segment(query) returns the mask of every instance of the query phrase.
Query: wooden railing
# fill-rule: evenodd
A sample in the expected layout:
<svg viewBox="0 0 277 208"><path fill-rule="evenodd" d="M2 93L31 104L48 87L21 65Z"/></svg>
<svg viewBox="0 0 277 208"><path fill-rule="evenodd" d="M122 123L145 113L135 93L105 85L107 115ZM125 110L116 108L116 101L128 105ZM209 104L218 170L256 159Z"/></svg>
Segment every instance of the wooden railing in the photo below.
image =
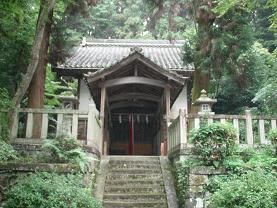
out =
<svg viewBox="0 0 277 208"><path fill-rule="evenodd" d="M89 105L89 110L85 111L65 109L38 109L18 108L14 109L15 115L15 120L14 124L10 130L11 138L14 141L22 141L35 140L40 141L50 136L54 136L66 135L71 136L78 139L79 142L86 145L96 147L99 151L102 147L102 129L101 124L99 118L99 114L96 109L94 105ZM35 136L34 135L34 128L38 128L38 126L41 126L40 134ZM6 110L0 110L1 115L9 112ZM40 123L35 123L39 121Z"/></svg>
<svg viewBox="0 0 277 208"><path fill-rule="evenodd" d="M168 146L169 153L171 152L187 146L191 146L188 140L188 135L191 130L200 128L203 125L208 123L219 122L223 123L227 122L232 124L236 131L237 138L236 143L242 145L252 146L262 144L266 145L271 143L267 140L267 135L270 129L276 129L276 122L277 118L272 117L260 116L252 116L249 110L245 110L245 115L220 115L202 114L204 115L196 114L186 114L180 110L179 115L176 119L172 121L169 127L169 131Z"/></svg>

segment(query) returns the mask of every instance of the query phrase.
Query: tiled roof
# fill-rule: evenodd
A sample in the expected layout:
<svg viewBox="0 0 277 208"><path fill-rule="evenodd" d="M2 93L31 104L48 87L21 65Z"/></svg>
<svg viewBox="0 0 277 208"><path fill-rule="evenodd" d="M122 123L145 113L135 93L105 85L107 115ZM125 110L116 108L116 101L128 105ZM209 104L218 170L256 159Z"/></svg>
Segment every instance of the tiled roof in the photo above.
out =
<svg viewBox="0 0 277 208"><path fill-rule="evenodd" d="M166 40L134 40L106 39L96 39L88 42L83 40L82 44L74 48L71 53L70 57L66 59L65 63L61 64L56 68L67 69L102 69L110 67L119 62L123 59L127 57L131 53L132 49L139 50L144 56L152 61L161 67L168 70L193 70L193 65L184 65L182 59L182 47L185 41L176 41L173 44Z"/></svg>

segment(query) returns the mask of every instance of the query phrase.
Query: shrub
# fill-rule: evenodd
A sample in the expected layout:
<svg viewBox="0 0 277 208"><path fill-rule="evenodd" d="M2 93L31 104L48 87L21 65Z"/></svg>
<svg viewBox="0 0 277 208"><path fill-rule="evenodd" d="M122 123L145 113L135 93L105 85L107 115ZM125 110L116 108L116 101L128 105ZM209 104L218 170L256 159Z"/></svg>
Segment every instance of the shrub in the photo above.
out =
<svg viewBox="0 0 277 208"><path fill-rule="evenodd" d="M234 173L238 174L245 173L246 171L258 169L262 169L270 172L277 162L277 158L274 155L272 148L268 147L259 147L255 148L235 148L233 155L232 155L228 157L224 160L224 165L226 168Z"/></svg>
<svg viewBox="0 0 277 208"><path fill-rule="evenodd" d="M17 154L16 152L10 144L8 144L5 142L1 140L0 141L0 161L3 162L7 162L5 161L17 159Z"/></svg>
<svg viewBox="0 0 277 208"><path fill-rule="evenodd" d="M277 156L277 129L271 129L268 135L268 139L270 140L272 144L275 148L275 156Z"/></svg>
<svg viewBox="0 0 277 208"><path fill-rule="evenodd" d="M178 199L179 207L185 207L185 203L187 198L188 198L188 178L189 164L185 163L187 162L181 161L183 162L177 162L175 168L175 178L176 190Z"/></svg>
<svg viewBox="0 0 277 208"><path fill-rule="evenodd" d="M211 195L210 200L210 207L213 208L223 207L228 208L262 208L273 208L277 207L277 178L272 174L260 170L258 171L251 171L247 173L240 176L234 176L228 179L224 178L220 180L213 180L217 182L217 184L213 186L219 188Z"/></svg>
<svg viewBox="0 0 277 208"><path fill-rule="evenodd" d="M9 136L8 116L8 113L6 113L0 112L0 139L7 141ZM0 109L6 109L6 110L12 106L11 98L10 98L7 90L5 89L0 88Z"/></svg>
<svg viewBox="0 0 277 208"><path fill-rule="evenodd" d="M276 148L277 144L277 129L271 129L269 132L268 137L269 139Z"/></svg>
<svg viewBox="0 0 277 208"><path fill-rule="evenodd" d="M43 152L46 156L50 156L48 162L65 163L69 162L75 164L79 165L80 169L84 172L87 167L87 160L85 152L84 152L79 144L78 144L76 139L71 137L65 136L61 136L54 138L45 140L45 142L42 147Z"/></svg>
<svg viewBox="0 0 277 208"><path fill-rule="evenodd" d="M17 184L10 189L5 193L5 199L3 207L6 208L33 208L37 207L46 208L99 208L101 207L100 203L95 200L92 196L90 189L84 188L82 186L82 178L79 174L78 176L72 175L59 175L52 173L36 173L20 180Z"/></svg>
<svg viewBox="0 0 277 208"><path fill-rule="evenodd" d="M191 136L191 140L194 146L193 152L196 154L203 160L206 165L213 165L217 167L222 163L224 158L232 153L235 144L236 136L235 129L229 124L214 123L202 127L199 129L192 132Z"/></svg>

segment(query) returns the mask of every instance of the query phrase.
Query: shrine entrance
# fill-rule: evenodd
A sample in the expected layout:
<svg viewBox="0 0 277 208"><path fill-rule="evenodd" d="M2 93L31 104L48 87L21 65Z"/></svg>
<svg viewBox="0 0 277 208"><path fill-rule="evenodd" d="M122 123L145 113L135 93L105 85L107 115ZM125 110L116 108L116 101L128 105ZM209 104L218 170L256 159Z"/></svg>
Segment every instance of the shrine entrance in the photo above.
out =
<svg viewBox="0 0 277 208"><path fill-rule="evenodd" d="M162 68L143 55L139 50L133 49L129 56L120 61L109 68L95 72L94 74L90 74L87 78L95 103L100 112L100 116L103 132L103 141L101 149L103 155L161 155L162 151L166 153L166 149L161 149L162 142L166 148L167 132L167 127L170 120L170 108L181 91L184 84L184 79L175 73Z"/></svg>
<svg viewBox="0 0 277 208"><path fill-rule="evenodd" d="M110 141L109 154L114 155L157 155L158 153L157 145L158 143L156 136L160 128L159 123L159 119L155 118L154 114L132 113L112 113L112 123L113 125L110 129Z"/></svg>

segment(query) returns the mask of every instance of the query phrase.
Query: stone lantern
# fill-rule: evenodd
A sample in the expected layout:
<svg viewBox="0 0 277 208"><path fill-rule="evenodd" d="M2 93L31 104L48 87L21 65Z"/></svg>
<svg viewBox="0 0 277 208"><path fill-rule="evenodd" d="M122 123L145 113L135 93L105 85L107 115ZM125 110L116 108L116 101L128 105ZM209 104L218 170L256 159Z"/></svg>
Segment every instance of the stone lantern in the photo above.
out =
<svg viewBox="0 0 277 208"><path fill-rule="evenodd" d="M207 92L203 89L201 92L201 94L199 98L192 104L197 107L198 114L214 114L214 112L212 112L212 105L218 101L216 99L212 99L207 96Z"/></svg>
<svg viewBox="0 0 277 208"><path fill-rule="evenodd" d="M61 107L64 109L78 109L78 98L73 95L68 95L66 96L59 96L58 98L61 103Z"/></svg>

